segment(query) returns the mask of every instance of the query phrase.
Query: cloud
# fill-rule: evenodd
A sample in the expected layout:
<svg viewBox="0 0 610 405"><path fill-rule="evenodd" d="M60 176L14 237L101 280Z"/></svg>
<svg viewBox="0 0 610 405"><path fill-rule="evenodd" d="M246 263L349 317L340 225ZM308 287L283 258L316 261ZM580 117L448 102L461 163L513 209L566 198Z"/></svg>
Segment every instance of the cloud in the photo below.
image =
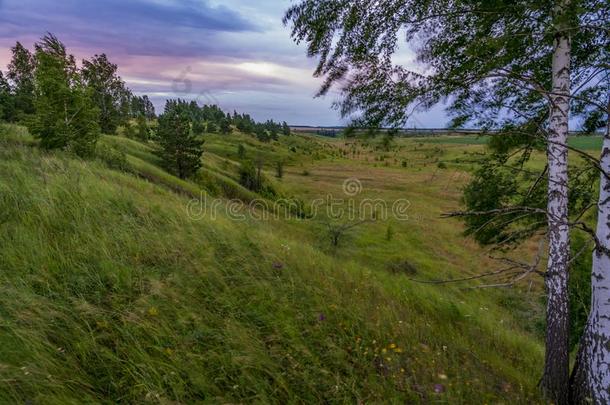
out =
<svg viewBox="0 0 610 405"><path fill-rule="evenodd" d="M316 61L307 58L304 46L296 46L290 38L289 31L281 22L284 11L292 4L292 0L0 0L0 63L4 68L10 60L10 48L17 40L29 47L48 31L54 33L79 60L105 52L111 61L119 65L119 72L137 94L149 94L159 109L167 98L197 99L203 103L217 103L224 109L248 112L260 120L271 118L302 124L331 125L341 122L337 112L329 108L335 96L323 99L313 97L321 82L311 77ZM180 81L188 81L189 87L187 92Z"/></svg>
<svg viewBox="0 0 610 405"><path fill-rule="evenodd" d="M117 52L134 55L169 55L176 56L218 54L222 52L221 45L214 39L222 33L258 32L262 29L233 9L222 5L213 5L203 0L166 1L142 0L96 0L92 1L74 0L51 1L47 0L5 0L1 6L0 17L0 38L15 38L24 37L33 40L48 31L53 32L66 42L73 42L78 46L98 48L106 52Z"/></svg>

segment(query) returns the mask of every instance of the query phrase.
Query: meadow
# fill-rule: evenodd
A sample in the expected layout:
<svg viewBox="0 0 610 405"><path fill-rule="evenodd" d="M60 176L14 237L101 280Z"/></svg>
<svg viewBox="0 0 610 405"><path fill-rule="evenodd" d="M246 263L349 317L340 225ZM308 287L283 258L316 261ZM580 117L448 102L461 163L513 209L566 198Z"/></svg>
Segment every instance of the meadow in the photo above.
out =
<svg viewBox="0 0 610 405"><path fill-rule="evenodd" d="M486 136L470 135L466 136L456 135L451 136L439 136L423 138L412 138L421 142L426 143L448 145L485 145L489 142L490 136ZM601 149L603 138L599 135L577 135L569 137L569 146L583 150L593 150L598 151Z"/></svg>
<svg viewBox="0 0 610 405"><path fill-rule="evenodd" d="M460 208L461 188L469 178L468 154L484 151L484 144L423 139L399 139L390 152L382 149L378 140L332 139L296 134L265 144L238 132L229 136L206 134L202 174L192 181L180 180L159 168L153 145L117 136L104 136L99 143L105 152L94 160L81 160L65 152L43 152L21 127L3 126L0 137L0 241L2 332L0 336L0 401L58 404L104 402L192 403L285 402L540 403L537 386L543 358L543 297L539 279L508 289L478 289L484 280L436 285L419 281L456 279L478 274L497 266L484 249L464 236L460 221L441 218L441 213ZM307 203L326 196L345 197L344 180L357 179L363 187L351 199L409 200L408 218L369 221L346 232L337 247L329 242L327 219L290 217L259 220L255 214L238 221L226 212L231 199L251 200L257 197L238 183L238 144L245 145L246 156L264 161L264 173L279 195ZM195 218L187 213L188 202L205 197L205 204L220 200L220 209ZM512 254L530 255L537 247L531 242ZM274 177L276 162L286 164L282 179ZM241 208L251 214L256 208Z"/></svg>

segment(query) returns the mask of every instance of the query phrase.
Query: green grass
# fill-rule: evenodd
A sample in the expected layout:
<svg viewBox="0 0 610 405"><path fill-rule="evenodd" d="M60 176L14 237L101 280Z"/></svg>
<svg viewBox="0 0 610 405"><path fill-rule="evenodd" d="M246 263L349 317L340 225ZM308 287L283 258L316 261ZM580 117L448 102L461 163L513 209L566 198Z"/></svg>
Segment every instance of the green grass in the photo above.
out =
<svg viewBox="0 0 610 405"><path fill-rule="evenodd" d="M422 143L426 143L456 145L486 145L489 141L489 136L468 135L470 136L439 136L431 137L413 138L413 140Z"/></svg>
<svg viewBox="0 0 610 405"><path fill-rule="evenodd" d="M489 140L489 136L480 136L473 135L469 136L446 136L417 138L413 138L415 142L448 145L483 145L487 144ZM593 135L581 135L577 136L571 136L569 139L569 145L575 148L586 150L594 150L598 151L601 150L602 142L602 137Z"/></svg>
<svg viewBox="0 0 610 405"><path fill-rule="evenodd" d="M577 136L569 138L569 145L575 148L586 150L591 150L595 151L600 152L602 148L603 138L600 136Z"/></svg>
<svg viewBox="0 0 610 405"><path fill-rule="evenodd" d="M128 161L138 176L113 170L101 162L79 160L60 152L46 153L21 140L25 135L0 136L0 314L0 403L32 402L50 404L113 402L138 403L243 403L354 402L431 403L538 402L537 383L542 359L542 346L534 332L528 332L511 312L518 306L529 316L526 297L517 291L462 290L457 286L438 287L410 282L407 275L389 272L386 265L395 259L409 259L418 269L417 277L453 277L480 270L489 264L476 246L462 238L458 224L438 219L438 211L457 204L458 190L446 187L444 179L429 180L435 168L423 158L416 168L372 167L377 163L334 158L337 146L311 138L290 139L269 145L251 145L270 159L290 156L290 141L301 147L280 186L304 199L340 191L343 178L360 175L366 187L363 196L381 196L389 200L406 195L414 202L414 221L395 223L396 235L390 242L383 238L388 224L375 223L354 232L339 251L328 250L316 221L234 221L222 212L197 219L188 217L186 207L192 197L174 192L175 186L200 191L198 184L180 181L152 164L147 146L121 139L106 138L125 147ZM231 141L214 138L207 141L208 152L227 160L234 147ZM312 170L310 176L302 176L302 164Z"/></svg>

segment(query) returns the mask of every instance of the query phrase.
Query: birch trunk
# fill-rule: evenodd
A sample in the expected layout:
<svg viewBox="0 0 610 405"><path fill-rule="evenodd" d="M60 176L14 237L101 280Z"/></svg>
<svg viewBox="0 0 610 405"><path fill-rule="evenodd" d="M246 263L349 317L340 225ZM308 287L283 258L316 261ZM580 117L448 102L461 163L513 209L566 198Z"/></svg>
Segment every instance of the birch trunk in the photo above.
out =
<svg viewBox="0 0 610 405"><path fill-rule="evenodd" d="M574 403L592 402L596 404L610 404L610 253L610 181L608 177L610 173L610 118L607 124L602 150L600 164L602 171L600 183L600 193L598 205L598 215L596 235L599 245L593 254L592 271L592 302L588 321L584 332L572 382L572 397Z"/></svg>
<svg viewBox="0 0 610 405"><path fill-rule="evenodd" d="M545 396L554 403L559 405L568 404L569 380L569 345L568 272L570 252L568 213L568 155L567 142L569 126L570 64L570 41L569 36L559 33L555 41L552 66L552 93L550 97L550 111L549 134L547 151L549 168L548 201L548 224L549 254L545 281L548 297L546 318L547 324L545 361L544 372L541 383Z"/></svg>

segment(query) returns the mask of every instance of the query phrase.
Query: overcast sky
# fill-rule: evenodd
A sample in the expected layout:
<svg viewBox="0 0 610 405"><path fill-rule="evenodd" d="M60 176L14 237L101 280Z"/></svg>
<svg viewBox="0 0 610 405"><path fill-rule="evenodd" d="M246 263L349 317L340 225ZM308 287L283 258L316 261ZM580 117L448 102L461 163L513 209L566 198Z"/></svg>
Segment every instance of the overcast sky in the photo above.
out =
<svg viewBox="0 0 610 405"><path fill-rule="evenodd" d="M167 98L197 99L200 103L219 104L223 109L251 113L258 121L271 118L295 125L342 125L338 112L330 108L337 95L330 94L323 98L312 98L321 82L311 76L316 62L306 57L305 47L294 44L289 36L289 31L282 23L282 16L292 2L286 0L0 0L0 62L4 69L10 60L10 48L17 40L31 48L34 42L47 32L52 32L62 40L78 59L105 52L111 61L119 65L119 73L136 94L148 94L159 110ZM441 108L433 112L417 116L409 126L442 127L447 123Z"/></svg>

